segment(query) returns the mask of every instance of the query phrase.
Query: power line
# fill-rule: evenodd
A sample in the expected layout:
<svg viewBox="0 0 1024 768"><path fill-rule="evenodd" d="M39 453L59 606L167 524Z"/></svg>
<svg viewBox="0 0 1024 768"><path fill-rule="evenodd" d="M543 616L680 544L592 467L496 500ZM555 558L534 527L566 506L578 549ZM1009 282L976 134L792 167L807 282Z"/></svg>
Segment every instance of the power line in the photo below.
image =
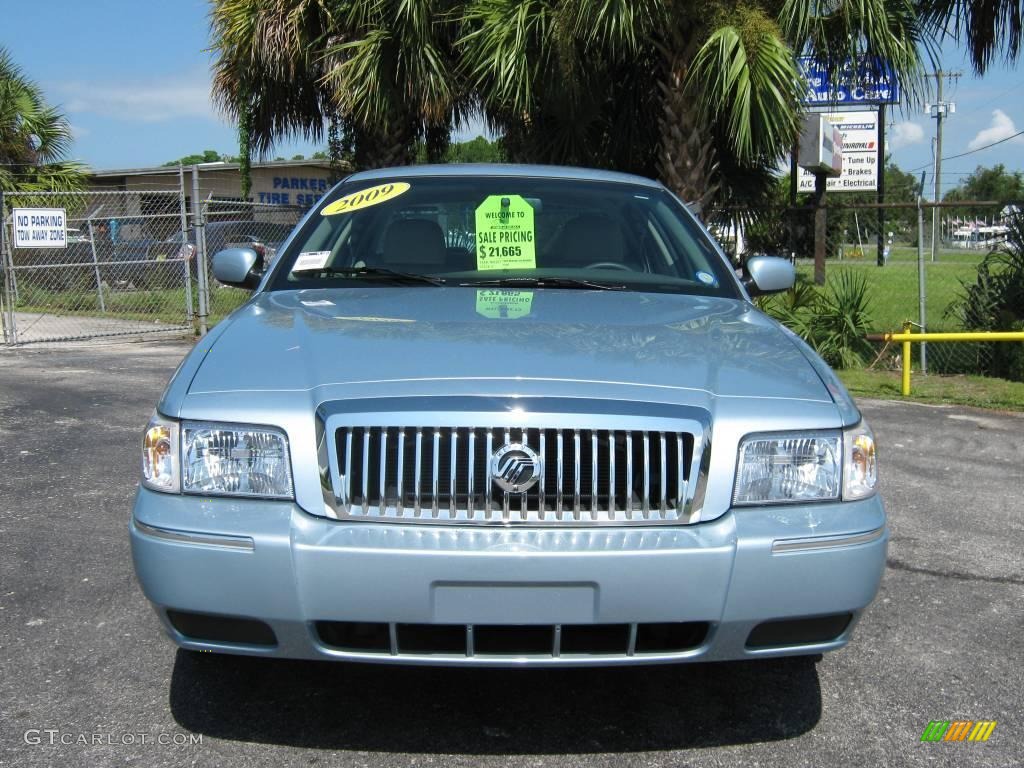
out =
<svg viewBox="0 0 1024 768"><path fill-rule="evenodd" d="M1024 130L1023 130L997 141L970 151L955 155L943 158L943 160L949 159L953 159L970 155L1003 143L1019 136L1024 135Z"/></svg>

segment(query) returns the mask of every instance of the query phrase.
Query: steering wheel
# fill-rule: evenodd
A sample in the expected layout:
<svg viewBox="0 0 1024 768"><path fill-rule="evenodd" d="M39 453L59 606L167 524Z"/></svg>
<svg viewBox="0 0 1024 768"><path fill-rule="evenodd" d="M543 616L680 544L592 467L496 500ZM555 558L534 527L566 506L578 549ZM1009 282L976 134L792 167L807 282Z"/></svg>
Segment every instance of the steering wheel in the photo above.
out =
<svg viewBox="0 0 1024 768"><path fill-rule="evenodd" d="M584 267L586 269L612 269L624 271L635 271L633 268L623 263L606 261L602 261L600 262L596 262L589 264Z"/></svg>

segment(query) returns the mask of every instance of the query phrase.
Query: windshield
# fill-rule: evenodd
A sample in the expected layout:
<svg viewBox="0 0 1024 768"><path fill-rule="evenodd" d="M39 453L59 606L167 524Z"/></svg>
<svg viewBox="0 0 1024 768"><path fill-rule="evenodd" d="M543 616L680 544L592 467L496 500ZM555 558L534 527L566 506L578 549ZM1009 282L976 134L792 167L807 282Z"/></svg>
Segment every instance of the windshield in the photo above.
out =
<svg viewBox="0 0 1024 768"><path fill-rule="evenodd" d="M652 187L613 182L527 177L441 176L352 181L340 186L308 220L276 267L268 286L272 290L360 285L375 286L395 284L510 286L675 292L741 298L731 268L692 216L668 192Z"/></svg>

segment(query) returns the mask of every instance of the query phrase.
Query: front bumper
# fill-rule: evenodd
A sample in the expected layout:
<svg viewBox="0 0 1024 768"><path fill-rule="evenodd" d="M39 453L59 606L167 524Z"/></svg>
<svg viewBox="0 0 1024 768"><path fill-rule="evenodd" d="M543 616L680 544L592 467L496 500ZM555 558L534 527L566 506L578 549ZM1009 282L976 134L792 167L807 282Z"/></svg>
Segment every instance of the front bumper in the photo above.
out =
<svg viewBox="0 0 1024 768"><path fill-rule="evenodd" d="M731 511L715 520L686 527L537 529L409 526L381 523L349 523L309 516L293 503L167 495L139 489L130 526L133 557L139 581L173 640L184 648L306 659L340 659L401 664L570 666L722 660L819 653L845 646L859 615L876 594L884 568L888 537L882 500ZM264 643L202 639L181 633L167 613L257 620L273 632ZM767 622L845 615L836 634L823 641L750 645L751 631ZM553 647L488 652L473 647L473 628L535 628L534 638L553 628ZM560 633L567 627L625 627L630 642L624 647L560 653ZM402 627L465 628L470 640L462 650L425 650L395 642ZM689 647L647 651L633 641L647 625L706 626ZM342 647L326 638L323 627L336 622L383 628L384 648Z"/></svg>

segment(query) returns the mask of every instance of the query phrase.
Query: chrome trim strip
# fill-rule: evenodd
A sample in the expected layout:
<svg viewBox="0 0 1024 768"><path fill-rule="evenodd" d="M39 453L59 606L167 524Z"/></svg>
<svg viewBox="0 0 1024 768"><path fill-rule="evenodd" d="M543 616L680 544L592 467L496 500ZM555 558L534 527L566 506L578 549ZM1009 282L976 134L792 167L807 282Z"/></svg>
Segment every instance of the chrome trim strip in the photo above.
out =
<svg viewBox="0 0 1024 768"><path fill-rule="evenodd" d="M476 507L474 499L475 497L475 445L476 429L471 427L468 434L468 474L467 485L468 495L467 510L471 520L473 516L473 511Z"/></svg>
<svg viewBox="0 0 1024 768"><path fill-rule="evenodd" d="M560 428L557 432L557 464L556 468L557 472L556 505L556 520L561 521L563 517L564 460L564 439L563 432Z"/></svg>
<svg viewBox="0 0 1024 768"><path fill-rule="evenodd" d="M369 448L371 428L363 427L363 445L362 460L363 464L362 471L362 508L364 516L369 514L370 504L368 488L369 470Z"/></svg>
<svg viewBox="0 0 1024 768"><path fill-rule="evenodd" d="M625 439L626 455L626 481L625 494L626 498L625 509L627 520L633 520L632 499L633 477L632 442L632 431L627 430Z"/></svg>
<svg viewBox="0 0 1024 768"><path fill-rule="evenodd" d="M342 506L346 513L350 512L350 507L352 499L352 456L353 440L352 429L346 429L346 464L345 475L343 484L344 490L344 497L342 501Z"/></svg>
<svg viewBox="0 0 1024 768"><path fill-rule="evenodd" d="M433 440L432 473L432 507L431 514L434 519L439 518L439 465L440 443L440 428L435 428Z"/></svg>
<svg viewBox="0 0 1024 768"><path fill-rule="evenodd" d="M686 497L687 487L687 482L685 478L684 455L684 444L682 434L677 434L677 460L676 464L677 484L676 513L678 518L682 519L684 515L684 501Z"/></svg>
<svg viewBox="0 0 1024 768"><path fill-rule="evenodd" d="M616 508L616 489L615 466L616 434L616 430L609 430L608 434L609 454L609 518L614 519Z"/></svg>
<svg viewBox="0 0 1024 768"><path fill-rule="evenodd" d="M573 517L575 521L580 521L581 503L581 437L579 429L573 429L574 461L574 484L573 507Z"/></svg>
<svg viewBox="0 0 1024 768"><path fill-rule="evenodd" d="M504 490L503 494L502 515L502 523L507 524L510 522L510 492ZM511 436L509 428L505 428L504 433L504 445L509 445L511 442Z"/></svg>
<svg viewBox="0 0 1024 768"><path fill-rule="evenodd" d="M397 492L398 496L396 504L397 515L402 516L404 513L404 462L405 440L405 427L399 428L397 467Z"/></svg>
<svg viewBox="0 0 1024 768"><path fill-rule="evenodd" d="M456 491L456 471L458 455L457 453L458 433L457 428L452 428L450 438L450 450L449 495L450 499L449 508L449 513L450 519L455 519L457 506Z"/></svg>
<svg viewBox="0 0 1024 768"><path fill-rule="evenodd" d="M542 520L546 520L545 478L546 474L546 438L545 434L546 430L542 427L539 431L539 452L541 460L540 470L539 487L538 492L539 496L538 505L538 519Z"/></svg>
<svg viewBox="0 0 1024 768"><path fill-rule="evenodd" d="M414 514L417 519L421 514L422 486L422 444L423 436L421 428L417 428L416 433L415 462L415 487Z"/></svg>
<svg viewBox="0 0 1024 768"><path fill-rule="evenodd" d="M642 513L645 520L650 519L650 474L651 470L650 451L650 436L647 431L643 431L643 482Z"/></svg>
<svg viewBox="0 0 1024 768"><path fill-rule="evenodd" d="M520 496L520 519L522 522L526 522L528 518L528 492L524 491ZM525 446L529 447L528 434L528 428L523 426L521 436L521 443ZM543 464L543 459L541 458L540 466L542 472Z"/></svg>
<svg viewBox="0 0 1024 768"><path fill-rule="evenodd" d="M379 507L381 514L385 514L387 509L386 486L388 427L381 428L379 480L380 490L380 497Z"/></svg>
<svg viewBox="0 0 1024 768"><path fill-rule="evenodd" d="M789 552L808 551L870 543L882 538L887 528L883 526L872 531L844 536L818 537L778 540L772 543L772 554Z"/></svg>
<svg viewBox="0 0 1024 768"><path fill-rule="evenodd" d="M493 432L491 428L488 428L486 434L486 446L485 463L486 469L484 495L485 501L484 521L490 521L491 517L492 507L493 480L491 466L491 458L493 455Z"/></svg>
<svg viewBox="0 0 1024 768"><path fill-rule="evenodd" d="M659 432L660 483L660 515L663 520L667 518L667 459L666 455L667 445L666 436L664 432Z"/></svg>
<svg viewBox="0 0 1024 768"><path fill-rule="evenodd" d="M133 523L139 532L148 536L178 543L194 545L210 546L247 551L254 551L254 541L251 537L173 530L149 525L133 518Z"/></svg>

